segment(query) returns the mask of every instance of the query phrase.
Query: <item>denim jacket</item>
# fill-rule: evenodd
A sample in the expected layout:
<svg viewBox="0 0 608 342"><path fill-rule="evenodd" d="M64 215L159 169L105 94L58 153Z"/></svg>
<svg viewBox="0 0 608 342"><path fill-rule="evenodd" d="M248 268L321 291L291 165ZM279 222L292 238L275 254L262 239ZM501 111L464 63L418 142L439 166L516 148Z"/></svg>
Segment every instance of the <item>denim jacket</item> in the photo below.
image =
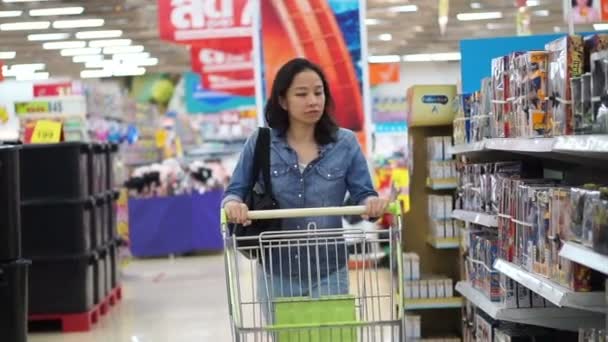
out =
<svg viewBox="0 0 608 342"><path fill-rule="evenodd" d="M361 203L370 196L377 196L372 183L367 162L354 133L345 129L338 130L335 142L319 147L319 157L313 161L301 172L298 163L297 154L287 143L285 137L280 135L275 129L271 130L271 165L270 169L273 194L281 209L326 207L343 205L346 193L350 194L351 200L355 203ZM230 183L225 192L222 205L231 200L242 201L246 196L251 182L254 152L257 136L257 131L247 141L241 154ZM303 275L296 270L308 269L301 264L306 257L313 265L313 270L320 264L323 277L346 265L345 253L333 250L323 251L309 255L300 249L300 251L290 252L291 268L289 272L283 260L282 274ZM302 230L312 228L320 229L329 228L342 228L342 217L308 217L287 219L282 220L283 230ZM281 258L287 257L285 252ZM280 262L273 260L272 264ZM262 183L261 176L258 181Z"/></svg>

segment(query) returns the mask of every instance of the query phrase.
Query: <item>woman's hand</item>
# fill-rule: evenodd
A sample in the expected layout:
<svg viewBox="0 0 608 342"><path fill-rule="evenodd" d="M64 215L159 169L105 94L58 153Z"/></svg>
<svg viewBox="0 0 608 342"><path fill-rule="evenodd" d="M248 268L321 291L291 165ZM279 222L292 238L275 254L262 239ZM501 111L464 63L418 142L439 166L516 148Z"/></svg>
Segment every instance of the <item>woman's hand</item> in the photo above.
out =
<svg viewBox="0 0 608 342"><path fill-rule="evenodd" d="M366 212L362 217L367 220L371 218L378 218L382 217L385 213L389 203L389 201L385 199L374 196L367 198L364 203L366 207Z"/></svg>
<svg viewBox="0 0 608 342"><path fill-rule="evenodd" d="M242 224L243 226L247 226L251 225L251 220L248 219L248 212L249 210L246 204L236 201L228 201L224 206L225 213L229 222L237 224Z"/></svg>

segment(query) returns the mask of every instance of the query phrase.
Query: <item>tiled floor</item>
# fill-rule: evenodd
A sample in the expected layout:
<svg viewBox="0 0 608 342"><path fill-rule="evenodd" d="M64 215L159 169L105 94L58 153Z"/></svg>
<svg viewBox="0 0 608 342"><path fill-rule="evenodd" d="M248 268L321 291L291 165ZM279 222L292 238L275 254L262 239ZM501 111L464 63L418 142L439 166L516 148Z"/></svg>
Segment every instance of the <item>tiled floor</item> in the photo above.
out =
<svg viewBox="0 0 608 342"><path fill-rule="evenodd" d="M223 255L205 256L206 257L136 261L130 263L124 271L124 285L123 301L111 310L109 314L103 317L90 333L74 333L70 334L50 333L30 333L29 342L193 342L211 341L216 342L231 341L226 294Z"/></svg>

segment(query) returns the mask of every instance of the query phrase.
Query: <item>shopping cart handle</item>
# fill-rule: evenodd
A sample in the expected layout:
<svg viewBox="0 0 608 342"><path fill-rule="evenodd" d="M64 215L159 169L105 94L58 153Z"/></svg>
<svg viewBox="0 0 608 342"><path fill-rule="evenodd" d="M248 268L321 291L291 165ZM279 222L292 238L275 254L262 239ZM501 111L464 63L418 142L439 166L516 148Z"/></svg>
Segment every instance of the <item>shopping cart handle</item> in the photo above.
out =
<svg viewBox="0 0 608 342"><path fill-rule="evenodd" d="M311 217L334 216L339 216L362 215L366 212L366 206L343 206L339 207L308 208L292 209L280 209L270 210L248 211L248 219L252 220L275 219L288 218ZM392 213L397 213L400 211L395 207L399 204L393 203L388 206L387 212Z"/></svg>

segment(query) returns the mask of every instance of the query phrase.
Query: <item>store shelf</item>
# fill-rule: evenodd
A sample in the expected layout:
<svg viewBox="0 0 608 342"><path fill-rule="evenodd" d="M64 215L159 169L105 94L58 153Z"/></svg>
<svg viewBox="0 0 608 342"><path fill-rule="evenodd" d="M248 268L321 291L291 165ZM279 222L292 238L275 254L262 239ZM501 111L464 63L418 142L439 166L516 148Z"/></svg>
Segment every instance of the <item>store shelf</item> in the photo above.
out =
<svg viewBox="0 0 608 342"><path fill-rule="evenodd" d="M427 178L427 187L433 190L447 190L456 189L458 184L456 178L437 179Z"/></svg>
<svg viewBox="0 0 608 342"><path fill-rule="evenodd" d="M439 238L432 236L428 236L427 239L427 243L437 249L455 249L459 248L460 244L460 240L458 237L450 238Z"/></svg>
<svg viewBox="0 0 608 342"><path fill-rule="evenodd" d="M449 151L452 154L464 154L471 153L480 152L485 150L485 145L486 141L484 140L485 141L474 142L476 143L465 144L455 145L450 148Z"/></svg>
<svg viewBox="0 0 608 342"><path fill-rule="evenodd" d="M532 152L543 153L552 152L555 141L553 138L497 138L486 140L485 147L490 150L496 150L518 152Z"/></svg>
<svg viewBox="0 0 608 342"><path fill-rule="evenodd" d="M495 262L494 268L501 273L543 297L547 300L560 307L567 307L596 312L606 313L606 301L604 292L575 292L550 280L527 271L520 267L512 263L500 259Z"/></svg>
<svg viewBox="0 0 608 342"><path fill-rule="evenodd" d="M608 256L597 253L591 249L576 243L570 242L566 242L560 251L559 255L562 257L595 270L604 274L608 275Z"/></svg>
<svg viewBox="0 0 608 342"><path fill-rule="evenodd" d="M485 226L488 227L498 227L497 216L488 214L475 212L471 211L461 210L454 210L452 213L452 218L467 222Z"/></svg>
<svg viewBox="0 0 608 342"><path fill-rule="evenodd" d="M460 308L463 302L461 297L453 297L449 298L440 298L418 299L405 299L405 310L420 310L435 309L439 309Z"/></svg>
<svg viewBox="0 0 608 342"><path fill-rule="evenodd" d="M565 308L504 308L503 304L491 301L481 292L473 287L470 282L465 282L461 281L456 284L456 291L477 307L486 313L494 319L499 320L564 330L576 331L580 328L593 328L602 327L604 323L604 316L596 313L581 310Z"/></svg>

